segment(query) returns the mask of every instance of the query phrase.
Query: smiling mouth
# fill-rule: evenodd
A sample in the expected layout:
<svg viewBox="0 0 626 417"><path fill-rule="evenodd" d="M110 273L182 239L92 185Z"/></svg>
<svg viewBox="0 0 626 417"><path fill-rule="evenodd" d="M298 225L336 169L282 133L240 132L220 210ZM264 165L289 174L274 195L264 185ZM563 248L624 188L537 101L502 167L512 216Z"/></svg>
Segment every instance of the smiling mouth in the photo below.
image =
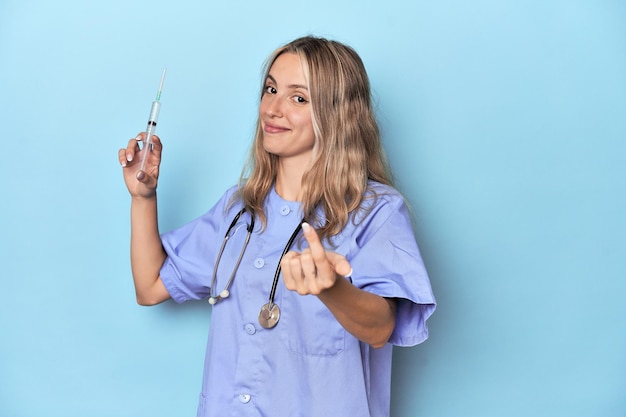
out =
<svg viewBox="0 0 626 417"><path fill-rule="evenodd" d="M272 134L283 133L289 131L290 129L275 125L269 123L265 123L264 122L263 127L264 132Z"/></svg>

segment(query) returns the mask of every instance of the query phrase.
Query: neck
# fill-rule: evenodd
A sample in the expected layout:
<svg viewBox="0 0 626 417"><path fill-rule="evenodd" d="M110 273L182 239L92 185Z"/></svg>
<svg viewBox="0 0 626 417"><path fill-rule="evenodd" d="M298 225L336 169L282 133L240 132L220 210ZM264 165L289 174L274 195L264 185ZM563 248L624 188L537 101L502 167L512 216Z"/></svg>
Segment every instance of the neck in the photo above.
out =
<svg viewBox="0 0 626 417"><path fill-rule="evenodd" d="M278 175L276 179L275 188L277 194L284 199L288 201L301 201L301 196L300 194L301 190L301 177L296 178L292 177L287 177Z"/></svg>
<svg viewBox="0 0 626 417"><path fill-rule="evenodd" d="M286 161L282 159L279 161L275 187L277 194L287 201L301 201L301 182L303 174L307 167L306 164L299 163L296 161Z"/></svg>

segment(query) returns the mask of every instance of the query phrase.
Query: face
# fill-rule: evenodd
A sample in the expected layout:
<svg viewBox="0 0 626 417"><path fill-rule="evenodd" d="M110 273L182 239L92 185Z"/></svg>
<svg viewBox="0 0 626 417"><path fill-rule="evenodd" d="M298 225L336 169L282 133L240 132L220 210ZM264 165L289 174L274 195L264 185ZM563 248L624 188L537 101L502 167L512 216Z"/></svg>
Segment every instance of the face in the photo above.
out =
<svg viewBox="0 0 626 417"><path fill-rule="evenodd" d="M310 96L299 56L293 53L283 53L274 62L265 81L265 86L259 109L261 124L263 131L263 145L266 151L276 155L283 159L288 158L297 160L305 165L310 161L315 141L315 137L311 117Z"/></svg>

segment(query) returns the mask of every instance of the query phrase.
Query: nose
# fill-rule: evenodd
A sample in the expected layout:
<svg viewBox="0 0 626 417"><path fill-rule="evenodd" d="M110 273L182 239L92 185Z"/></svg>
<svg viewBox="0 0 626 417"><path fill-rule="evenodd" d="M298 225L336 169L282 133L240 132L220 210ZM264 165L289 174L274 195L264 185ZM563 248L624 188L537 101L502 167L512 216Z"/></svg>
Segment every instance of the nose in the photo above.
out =
<svg viewBox="0 0 626 417"><path fill-rule="evenodd" d="M283 113L282 108L282 104L280 98L274 95L275 96L265 96L263 102L264 109L264 113L268 116L272 118L282 117Z"/></svg>

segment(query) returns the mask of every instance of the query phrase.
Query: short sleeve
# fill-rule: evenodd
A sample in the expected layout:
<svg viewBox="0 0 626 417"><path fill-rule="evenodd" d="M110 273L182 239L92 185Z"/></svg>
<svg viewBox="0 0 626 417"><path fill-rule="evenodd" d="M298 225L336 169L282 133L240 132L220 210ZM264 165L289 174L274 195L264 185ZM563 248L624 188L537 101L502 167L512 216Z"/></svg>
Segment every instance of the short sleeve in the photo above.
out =
<svg viewBox="0 0 626 417"><path fill-rule="evenodd" d="M420 343L427 339L428 335L427 319L433 314L436 304L427 272L416 241L408 209L401 195L394 191L379 195L363 219L356 226L351 249L347 257L353 268L352 283L358 287L386 298L398 299L396 322L395 328L389 342L399 346L412 346Z"/></svg>
<svg viewBox="0 0 626 417"><path fill-rule="evenodd" d="M235 189L230 189L207 213L185 225L179 228L161 235L162 243L167 257L160 271L161 279L173 300L179 303L189 300L207 298L210 294L210 288L213 264L216 256L216 248L220 247L221 236L227 205Z"/></svg>

